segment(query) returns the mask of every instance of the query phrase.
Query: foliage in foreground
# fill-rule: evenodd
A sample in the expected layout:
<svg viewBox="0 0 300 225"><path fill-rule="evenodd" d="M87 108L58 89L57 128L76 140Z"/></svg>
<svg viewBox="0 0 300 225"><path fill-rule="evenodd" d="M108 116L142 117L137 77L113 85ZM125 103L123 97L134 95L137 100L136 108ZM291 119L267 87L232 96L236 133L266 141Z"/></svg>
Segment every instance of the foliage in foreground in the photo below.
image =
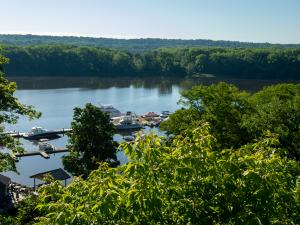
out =
<svg viewBox="0 0 300 225"><path fill-rule="evenodd" d="M30 119L37 118L40 116L40 113L34 110L33 106L28 106L20 103L16 97L13 95L16 90L16 83L11 82L4 78L2 64L7 63L9 60L0 55L0 172L9 170L16 171L15 160L10 155L3 151L5 149L10 149L13 153L22 152L23 150L21 147L19 142L14 140L12 137L3 133L5 124L15 124L17 121L19 116L26 116Z"/></svg>
<svg viewBox="0 0 300 225"><path fill-rule="evenodd" d="M280 156L280 150L275 147L278 142L276 138L270 134L255 143L247 145L233 151L229 149L218 150L215 146L216 142L215 138L211 135L207 124L203 124L200 128L190 131L186 131L185 136L180 135L173 139L170 146L165 144L165 140L153 134L137 138L134 144L126 144L122 146L129 159L128 163L117 168L109 168L105 163L97 170L92 172L87 180L77 178L65 189L57 182L40 189L37 208L45 215L36 219L37 224L200 224L300 224L299 212L300 206L300 171L299 164L292 160Z"/></svg>

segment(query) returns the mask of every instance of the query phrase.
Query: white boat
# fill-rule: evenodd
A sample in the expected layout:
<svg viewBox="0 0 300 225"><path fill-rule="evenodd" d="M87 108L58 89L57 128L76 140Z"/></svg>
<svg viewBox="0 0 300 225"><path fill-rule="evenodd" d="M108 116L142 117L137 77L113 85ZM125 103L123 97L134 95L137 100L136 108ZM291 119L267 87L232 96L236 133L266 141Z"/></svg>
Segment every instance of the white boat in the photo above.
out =
<svg viewBox="0 0 300 225"><path fill-rule="evenodd" d="M110 118L114 117L118 117L122 115L122 113L111 105L100 105L101 112L102 111L106 113L110 116Z"/></svg>
<svg viewBox="0 0 300 225"><path fill-rule="evenodd" d="M39 144L39 150L42 151L51 151L55 150L55 147L53 145L46 142L39 142L38 146Z"/></svg>
<svg viewBox="0 0 300 225"><path fill-rule="evenodd" d="M131 114L130 115L126 115L119 117L114 118L114 124L117 130L124 130L141 129L143 127L138 121L136 117Z"/></svg>
<svg viewBox="0 0 300 225"><path fill-rule="evenodd" d="M23 136L25 139L36 140L44 138L55 138L60 137L57 132L58 131L48 130L41 127L32 127L32 130L28 133L24 134Z"/></svg>

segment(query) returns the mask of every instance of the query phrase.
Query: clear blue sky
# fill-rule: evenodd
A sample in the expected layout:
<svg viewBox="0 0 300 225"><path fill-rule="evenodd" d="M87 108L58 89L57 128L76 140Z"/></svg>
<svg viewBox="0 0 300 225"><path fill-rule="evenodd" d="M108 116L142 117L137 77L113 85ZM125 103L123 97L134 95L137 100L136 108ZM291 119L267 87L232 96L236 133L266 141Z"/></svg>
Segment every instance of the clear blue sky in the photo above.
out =
<svg viewBox="0 0 300 225"><path fill-rule="evenodd" d="M0 33L7 33L65 35L123 38L138 38L147 37L197 39L232 40L259 42L286 43L300 43L300 0L0 0L1 6L1 12Z"/></svg>

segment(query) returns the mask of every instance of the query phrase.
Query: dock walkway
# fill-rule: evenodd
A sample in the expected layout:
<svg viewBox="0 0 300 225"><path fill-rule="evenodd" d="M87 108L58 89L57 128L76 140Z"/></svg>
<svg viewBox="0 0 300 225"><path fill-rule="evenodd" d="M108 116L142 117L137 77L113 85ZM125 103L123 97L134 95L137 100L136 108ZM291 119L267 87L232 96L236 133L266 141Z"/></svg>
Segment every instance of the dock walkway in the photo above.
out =
<svg viewBox="0 0 300 225"><path fill-rule="evenodd" d="M14 155L17 159L18 158L29 156L41 155L43 157L47 159L50 157L49 154L60 153L67 152L70 150L66 148L56 148L53 150L37 151L28 151L23 153L19 153Z"/></svg>

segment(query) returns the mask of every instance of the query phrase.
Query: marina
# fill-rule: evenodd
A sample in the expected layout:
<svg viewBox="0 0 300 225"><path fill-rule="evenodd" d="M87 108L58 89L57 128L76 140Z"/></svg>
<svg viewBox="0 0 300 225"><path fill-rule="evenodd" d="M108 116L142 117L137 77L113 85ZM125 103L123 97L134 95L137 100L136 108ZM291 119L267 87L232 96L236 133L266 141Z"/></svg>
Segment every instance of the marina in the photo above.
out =
<svg viewBox="0 0 300 225"><path fill-rule="evenodd" d="M123 135L123 140L129 142L134 141L136 135L134 131L142 129L146 126L151 127L156 127L171 114L169 111L162 111L162 114L157 114L154 112L149 112L144 115L140 116L133 112L129 111L122 113L110 105L106 106L101 106L101 111L104 107L104 112L108 114L111 118L111 122L115 125L117 133L122 133L122 131L128 131L130 132ZM32 127L31 132L23 132L7 131L2 133L1 135L9 135L15 138L23 138L30 141L38 141L38 151L32 150L26 150L25 152L16 154L10 153L11 157L18 161L21 157L36 156L40 156L46 159L49 159L51 154L60 153L64 153L70 151L66 148L58 148L51 144L47 142L52 139L56 139L61 138L61 134L65 134L73 130L69 128L65 128L54 130L48 130L41 127ZM111 115L119 115L113 118Z"/></svg>
<svg viewBox="0 0 300 225"><path fill-rule="evenodd" d="M138 115L134 112L128 110L126 113L122 113L113 107L111 106L105 107L104 112L110 116L111 122L116 126L116 131L129 130L137 130L141 129L146 126L153 127L158 127L161 122L167 119L170 114L171 116L171 111L164 111L160 114L156 114L155 112L149 112L144 115ZM65 128L54 130L48 130L41 127L32 127L31 131L29 132L10 131L6 131L0 134L1 135L9 135L15 138L23 138L29 140L55 139L61 137L58 135L63 135L73 130L69 128ZM113 115L119 115L117 116L111 116ZM102 110L103 105L100 109Z"/></svg>
<svg viewBox="0 0 300 225"><path fill-rule="evenodd" d="M96 106L105 105L110 105L121 112L122 117L127 111L134 112L137 116L138 122L143 126L139 129L135 130L117 130L114 136L114 140L118 142L131 141L134 132L141 130L142 133L147 133L152 131L156 132L160 135L163 135L157 127L149 127L150 123L143 117L149 112L155 112L159 115L162 111L167 110L174 112L178 107L176 103L179 97L179 87L174 84L172 93L169 87L167 92L155 86L149 88L129 86L131 87L118 87L116 83L116 87L106 88L73 88L25 90L18 90L15 95L23 103L29 105L35 105L37 110L42 112L42 117L36 120L31 120L21 117L16 125L6 125L5 130L18 137L26 152L23 156L15 158L19 160L16 164L19 174L12 172L4 172L0 174L8 176L14 182L31 187L33 183L29 176L38 173L64 167L62 163L62 157L69 154L68 150L48 153L49 158L45 158L40 154L39 143L45 141L53 146L57 149L64 149L68 142L68 138L66 134L59 134L60 138L52 139L44 137L38 140L32 140L23 138L24 133L30 132L34 126L49 130L59 131L63 130L67 132L66 128L70 128L70 124L72 120L74 107L83 107L88 101ZM127 158L123 152L118 152L117 157L121 164L127 163Z"/></svg>

